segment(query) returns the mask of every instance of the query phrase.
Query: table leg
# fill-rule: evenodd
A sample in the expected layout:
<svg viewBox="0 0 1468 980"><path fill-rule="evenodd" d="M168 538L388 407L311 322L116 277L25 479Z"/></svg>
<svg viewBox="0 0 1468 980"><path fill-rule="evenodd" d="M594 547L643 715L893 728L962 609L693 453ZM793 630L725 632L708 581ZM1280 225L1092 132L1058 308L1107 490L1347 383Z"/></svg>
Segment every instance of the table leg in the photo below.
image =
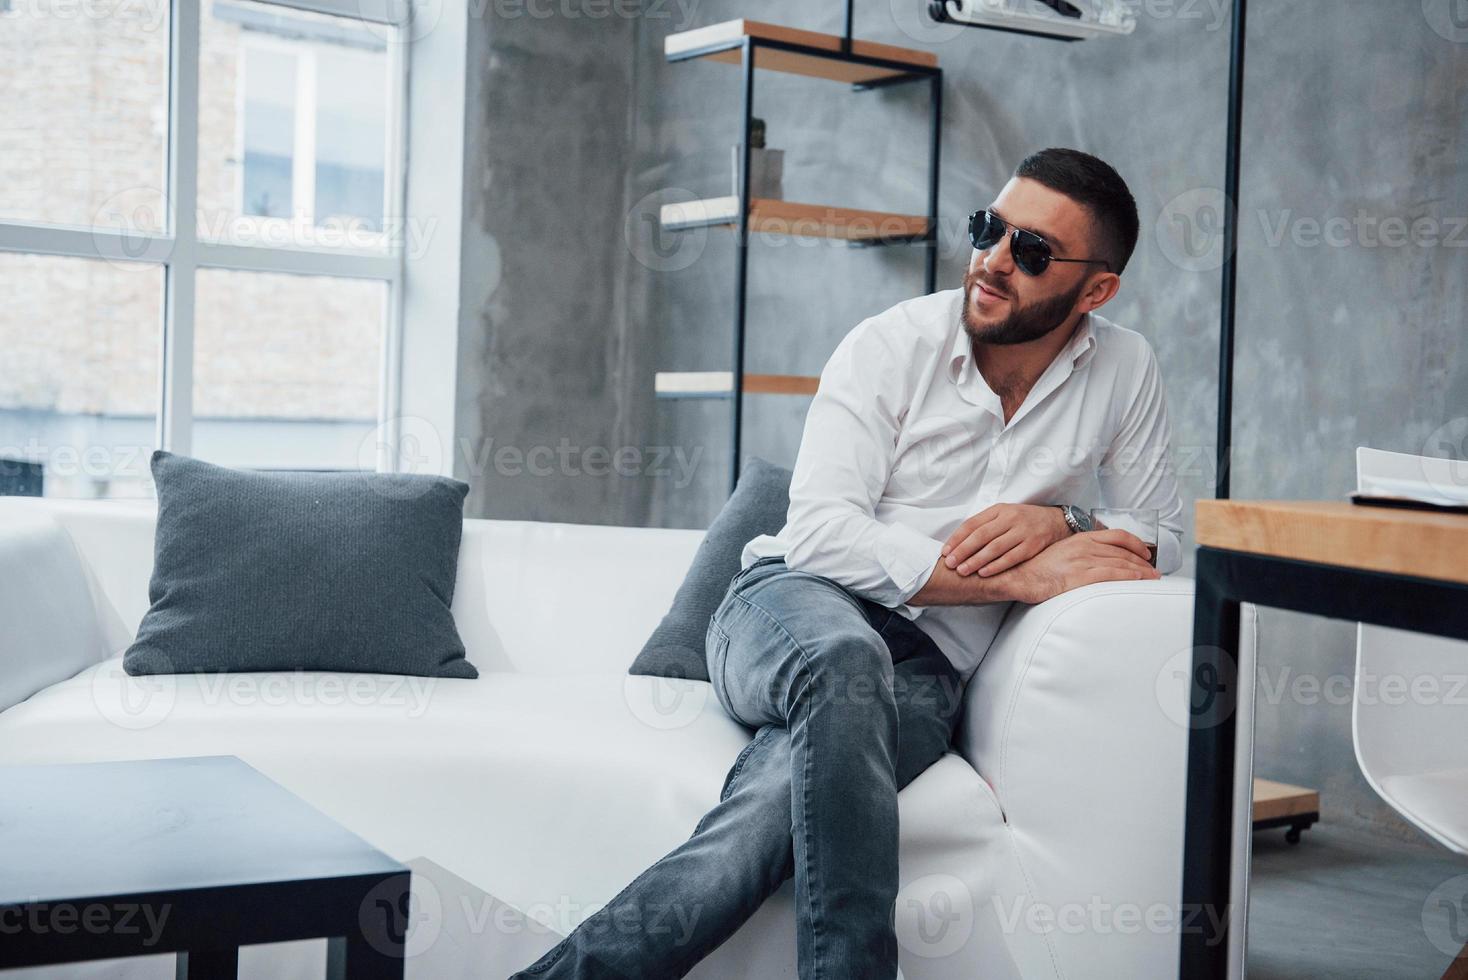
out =
<svg viewBox="0 0 1468 980"><path fill-rule="evenodd" d="M176 980L236 980L238 972L238 951L235 947L227 949L208 949L181 951L176 954Z"/></svg>
<svg viewBox="0 0 1468 980"><path fill-rule="evenodd" d="M1237 663L1240 621L1239 603L1226 597L1227 557L1200 548L1197 561L1192 670L1190 676L1190 720L1180 946L1180 976L1186 980L1226 980L1228 970L1232 823L1236 736Z"/></svg>
<svg viewBox="0 0 1468 980"><path fill-rule="evenodd" d="M360 936L331 937L328 942L326 979L331 980L399 980L404 976L404 960L400 944L395 953L378 948L380 943L372 942Z"/></svg>
<svg viewBox="0 0 1468 980"><path fill-rule="evenodd" d="M406 871L377 882L359 902L356 928L344 936L328 938L327 980L399 980L403 977L406 940L413 923L414 910L410 903L411 875Z"/></svg>

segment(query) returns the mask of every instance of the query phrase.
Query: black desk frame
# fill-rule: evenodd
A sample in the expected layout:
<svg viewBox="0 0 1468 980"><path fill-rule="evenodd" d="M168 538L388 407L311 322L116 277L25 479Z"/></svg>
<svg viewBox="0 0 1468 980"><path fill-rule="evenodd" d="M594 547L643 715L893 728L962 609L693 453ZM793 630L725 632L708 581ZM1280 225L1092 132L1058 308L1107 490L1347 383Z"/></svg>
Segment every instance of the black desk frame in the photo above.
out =
<svg viewBox="0 0 1468 980"><path fill-rule="evenodd" d="M331 980L402 980L410 872L403 871L298 881L284 881L41 902L42 913L59 906L168 910L159 935L145 940L147 929L94 931L79 928L65 932L20 930L4 936L4 968L47 965L172 952L176 953L176 980L233 980L237 975L239 945L328 937L325 976ZM29 921L30 905L0 907L0 912L13 921Z"/></svg>
<svg viewBox="0 0 1468 980"><path fill-rule="evenodd" d="M1468 584L1321 564L1203 546L1197 553L1185 836L1183 874L1180 976L1186 980L1223 980L1227 975L1233 799L1235 771L1237 672L1241 602L1468 641ZM1215 935L1207 924L1219 921L1225 924Z"/></svg>

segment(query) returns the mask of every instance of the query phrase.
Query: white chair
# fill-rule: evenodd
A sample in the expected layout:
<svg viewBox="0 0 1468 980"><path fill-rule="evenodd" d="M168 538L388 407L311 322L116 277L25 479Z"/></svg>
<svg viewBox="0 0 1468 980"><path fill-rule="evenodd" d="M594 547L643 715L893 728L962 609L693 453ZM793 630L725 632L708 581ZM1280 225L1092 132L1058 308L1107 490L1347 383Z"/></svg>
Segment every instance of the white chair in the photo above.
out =
<svg viewBox="0 0 1468 980"><path fill-rule="evenodd" d="M1468 709L1468 643L1363 624L1359 626L1353 714L1353 731L1356 755L1363 774L1375 791L1404 817L1443 846L1459 854L1468 854ZM1358 451L1358 484L1362 493L1377 492L1402 476L1406 465L1431 486L1453 465L1446 461L1364 449Z"/></svg>

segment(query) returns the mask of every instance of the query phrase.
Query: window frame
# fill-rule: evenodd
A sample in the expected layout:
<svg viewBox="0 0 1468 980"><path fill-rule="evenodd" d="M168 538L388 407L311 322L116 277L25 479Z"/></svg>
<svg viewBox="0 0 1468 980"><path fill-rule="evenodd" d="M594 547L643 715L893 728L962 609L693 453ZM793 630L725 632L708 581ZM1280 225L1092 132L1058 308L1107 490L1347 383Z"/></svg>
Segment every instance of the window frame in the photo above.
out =
<svg viewBox="0 0 1468 980"><path fill-rule="evenodd" d="M170 0L167 88L168 130L165 151L165 227L160 233L0 220L0 251L155 265L163 268L164 290L160 328L161 371L157 403L155 446L179 454L191 453L193 421L193 367L197 271L206 268L380 281L388 286L379 368L377 470L396 471L400 466L396 432L402 397L403 321L405 276L404 203L407 183L408 5L402 0L260 0L256 2L353 19L395 32L386 45L388 84L384 217L386 250L330 249L216 242L198 236L198 149L201 0Z"/></svg>

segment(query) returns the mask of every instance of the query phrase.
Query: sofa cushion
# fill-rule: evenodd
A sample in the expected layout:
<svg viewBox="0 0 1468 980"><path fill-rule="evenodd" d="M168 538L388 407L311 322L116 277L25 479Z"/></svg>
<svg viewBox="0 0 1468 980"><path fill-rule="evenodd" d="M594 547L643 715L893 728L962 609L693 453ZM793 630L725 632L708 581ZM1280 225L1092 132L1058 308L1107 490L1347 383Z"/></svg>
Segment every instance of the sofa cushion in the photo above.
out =
<svg viewBox="0 0 1468 980"><path fill-rule="evenodd" d="M79 555L63 527L44 513L14 514L0 524L0 638L0 712L49 685L72 676L107 656L90 589Z"/></svg>
<svg viewBox="0 0 1468 980"><path fill-rule="evenodd" d="M123 662L133 675L196 671L330 670L471 678L478 672L467 660L451 612L467 485L444 477L395 474L236 471L160 451L151 460L158 496L154 566L149 591L151 605Z"/></svg>
<svg viewBox="0 0 1468 980"><path fill-rule="evenodd" d="M708 529L689 570L672 603L671 607L629 668L631 674L708 680L705 639L709 621L725 594L731 580L740 568L742 551L748 542L759 535L777 533L786 521L792 471L751 457L742 468L736 489Z"/></svg>

